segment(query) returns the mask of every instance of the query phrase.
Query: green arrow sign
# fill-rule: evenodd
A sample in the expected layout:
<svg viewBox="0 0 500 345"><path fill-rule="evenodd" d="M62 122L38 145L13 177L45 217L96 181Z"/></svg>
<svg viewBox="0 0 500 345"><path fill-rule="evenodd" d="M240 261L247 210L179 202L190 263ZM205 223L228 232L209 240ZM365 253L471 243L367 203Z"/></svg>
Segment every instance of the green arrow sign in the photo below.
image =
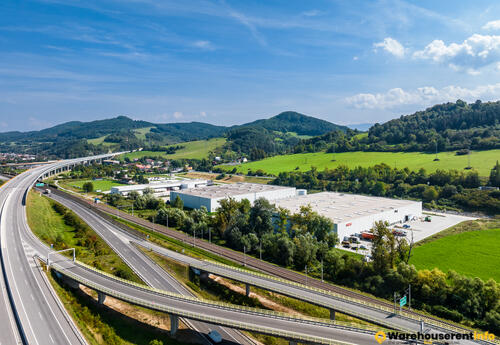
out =
<svg viewBox="0 0 500 345"><path fill-rule="evenodd" d="M401 307L407 304L407 296L405 296L401 298L400 301L400 307Z"/></svg>

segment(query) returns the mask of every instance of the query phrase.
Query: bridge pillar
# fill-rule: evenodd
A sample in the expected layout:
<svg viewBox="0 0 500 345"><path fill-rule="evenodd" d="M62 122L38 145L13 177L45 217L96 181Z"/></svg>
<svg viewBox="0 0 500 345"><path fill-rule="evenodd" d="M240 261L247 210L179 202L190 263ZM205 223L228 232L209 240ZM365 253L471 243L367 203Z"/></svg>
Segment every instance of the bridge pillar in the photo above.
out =
<svg viewBox="0 0 500 345"><path fill-rule="evenodd" d="M98 304L104 304L104 303L106 296L104 293L98 291L97 294L98 292Z"/></svg>
<svg viewBox="0 0 500 345"><path fill-rule="evenodd" d="M175 335L178 329L179 321L178 316L170 314L169 314L171 329L170 328L170 333L173 337Z"/></svg>
<svg viewBox="0 0 500 345"><path fill-rule="evenodd" d="M207 271L201 271L200 269L200 279L204 281L207 281L208 279L209 274L208 273Z"/></svg>
<svg viewBox="0 0 500 345"><path fill-rule="evenodd" d="M335 320L336 313L335 310L331 309L330 310L330 320Z"/></svg>
<svg viewBox="0 0 500 345"><path fill-rule="evenodd" d="M251 290L251 286L248 284L246 284L246 296L249 297L250 295Z"/></svg>

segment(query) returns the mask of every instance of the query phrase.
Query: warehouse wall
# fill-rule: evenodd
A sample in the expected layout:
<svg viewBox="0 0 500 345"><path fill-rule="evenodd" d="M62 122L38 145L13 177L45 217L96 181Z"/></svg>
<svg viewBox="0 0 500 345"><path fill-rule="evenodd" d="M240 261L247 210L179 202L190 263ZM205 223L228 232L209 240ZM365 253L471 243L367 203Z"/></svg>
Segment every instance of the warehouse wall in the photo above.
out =
<svg viewBox="0 0 500 345"><path fill-rule="evenodd" d="M415 203L375 214L349 220L340 223L336 223L336 229L340 242L346 236L352 235L352 234L370 230L376 221L386 221L390 224L394 224L400 222L404 222L406 216L412 216L421 217L422 213L422 202L413 202Z"/></svg>

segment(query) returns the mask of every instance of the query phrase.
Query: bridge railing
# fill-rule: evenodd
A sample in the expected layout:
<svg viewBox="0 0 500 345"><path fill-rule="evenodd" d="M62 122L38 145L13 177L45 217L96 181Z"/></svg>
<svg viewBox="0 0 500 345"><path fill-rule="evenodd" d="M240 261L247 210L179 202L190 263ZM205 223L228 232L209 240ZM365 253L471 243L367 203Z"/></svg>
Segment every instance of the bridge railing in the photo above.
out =
<svg viewBox="0 0 500 345"><path fill-rule="evenodd" d="M394 309L342 294L310 286L267 274L229 265L206 259L201 260L208 264L254 276L282 283L286 285L294 286L301 289L308 290L338 299L351 302L375 309L390 313L394 312ZM474 332L475 330L467 327L456 326L450 323L440 321L421 314L413 314L403 310L397 315L416 321L424 321L425 324L457 333ZM353 316L380 324L380 320L364 314L354 312L340 307L336 305L334 308L339 311L343 311ZM202 264L190 264L192 267L216 274L215 270L211 270ZM278 288L275 286L271 289L291 296L290 292L285 289ZM496 344L500 344L500 340L496 339L488 342ZM294 297L304 300L304 295ZM391 322L387 322L387 326L391 326ZM259 287L265 288L263 285ZM222 276L223 274L219 271Z"/></svg>
<svg viewBox="0 0 500 345"><path fill-rule="evenodd" d="M241 322L229 319L195 313L138 298L133 297L84 278L55 263L52 266L53 269L74 280L88 287L105 294L134 304L186 318L198 320L210 323L222 325L245 330L268 334L276 336L308 343L313 343L329 345L345 345L349 343L316 336L310 336L292 331L284 331L269 327L254 325L247 322ZM119 278L98 270L82 263L77 263L98 273L130 285L134 285L139 288L159 293L163 295L172 295L176 297L182 297L182 299L199 301L198 299L175 294L153 288ZM298 321L318 320L319 319L310 318L301 319L282 313L261 310L254 308L236 306L221 302L208 301L209 303L223 307L228 306L241 310L254 311L270 316L281 316ZM358 329L350 327L344 327L336 325L339 328L354 330L358 331ZM368 333L375 333L371 331L365 331ZM323 320L319 320L324 324Z"/></svg>

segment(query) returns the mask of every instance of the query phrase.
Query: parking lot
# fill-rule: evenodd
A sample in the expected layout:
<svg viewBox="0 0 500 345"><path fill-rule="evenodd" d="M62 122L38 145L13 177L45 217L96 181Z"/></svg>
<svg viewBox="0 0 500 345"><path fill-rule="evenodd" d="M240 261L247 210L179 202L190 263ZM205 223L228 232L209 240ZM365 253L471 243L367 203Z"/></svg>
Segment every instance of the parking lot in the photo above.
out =
<svg viewBox="0 0 500 345"><path fill-rule="evenodd" d="M426 212L422 218L404 223L396 227L392 226L390 227L399 230L403 231L407 234L405 237L410 244L413 234L413 240L415 243L446 229L464 221L477 219L470 217L458 215L430 212ZM356 248L346 248L339 244L340 249L357 253L363 255L370 255L372 242L370 240L360 239L359 244L353 244ZM425 216L431 216L431 222L424 221ZM409 226L409 228L402 228L403 224ZM341 242L344 239L340 239Z"/></svg>

